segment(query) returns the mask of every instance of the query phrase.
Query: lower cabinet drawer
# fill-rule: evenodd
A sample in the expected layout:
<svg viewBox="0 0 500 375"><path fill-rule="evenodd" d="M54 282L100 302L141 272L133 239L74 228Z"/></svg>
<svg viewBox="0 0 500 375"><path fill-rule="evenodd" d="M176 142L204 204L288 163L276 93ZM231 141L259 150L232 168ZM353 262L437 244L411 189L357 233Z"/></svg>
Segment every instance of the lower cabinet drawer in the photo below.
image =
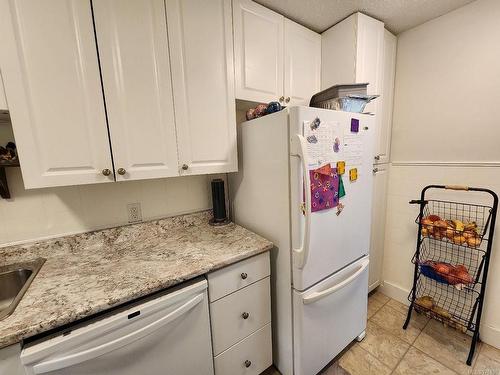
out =
<svg viewBox="0 0 500 375"><path fill-rule="evenodd" d="M215 375L258 375L266 369L272 364L272 347L271 324L269 323L237 344L215 357L214 361L215 365Z"/></svg>
<svg viewBox="0 0 500 375"><path fill-rule="evenodd" d="M264 278L270 275L270 257L269 252L266 252L247 259L223 268L217 271L212 272L207 275L209 287L209 301L213 302L227 295L254 283L259 280Z"/></svg>
<svg viewBox="0 0 500 375"><path fill-rule="evenodd" d="M269 276L259 281L236 292L218 300L210 304L210 310L211 314L214 355L217 355L265 325L271 322L270 283Z"/></svg>

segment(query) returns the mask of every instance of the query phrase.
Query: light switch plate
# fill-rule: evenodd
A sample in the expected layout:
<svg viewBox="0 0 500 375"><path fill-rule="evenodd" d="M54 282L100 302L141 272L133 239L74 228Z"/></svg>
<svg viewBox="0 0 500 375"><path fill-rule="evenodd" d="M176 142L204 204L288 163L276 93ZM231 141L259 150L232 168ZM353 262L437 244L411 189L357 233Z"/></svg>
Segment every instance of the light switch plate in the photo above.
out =
<svg viewBox="0 0 500 375"><path fill-rule="evenodd" d="M143 221L142 220L142 216L141 207L140 203L136 202L138 203L131 203L127 204L128 220L129 223L134 223Z"/></svg>

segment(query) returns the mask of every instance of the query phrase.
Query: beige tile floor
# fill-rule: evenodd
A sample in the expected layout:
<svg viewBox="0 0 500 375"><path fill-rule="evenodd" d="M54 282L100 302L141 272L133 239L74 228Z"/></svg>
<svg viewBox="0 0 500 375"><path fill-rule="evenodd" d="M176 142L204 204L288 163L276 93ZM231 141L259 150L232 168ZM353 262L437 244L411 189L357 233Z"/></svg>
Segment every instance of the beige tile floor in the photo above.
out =
<svg viewBox="0 0 500 375"><path fill-rule="evenodd" d="M484 343L480 343L477 347L472 367L465 364L470 345L470 337L445 326L437 321L430 320L423 316L413 313L411 322L407 330L403 330L402 326L406 317L407 310L406 306L376 291L368 299L368 314L367 335L362 342L352 344L320 375L383 375L387 374L404 375L436 374L453 375L459 374L468 375L500 375L500 351ZM279 371L268 369L264 375L279 375Z"/></svg>

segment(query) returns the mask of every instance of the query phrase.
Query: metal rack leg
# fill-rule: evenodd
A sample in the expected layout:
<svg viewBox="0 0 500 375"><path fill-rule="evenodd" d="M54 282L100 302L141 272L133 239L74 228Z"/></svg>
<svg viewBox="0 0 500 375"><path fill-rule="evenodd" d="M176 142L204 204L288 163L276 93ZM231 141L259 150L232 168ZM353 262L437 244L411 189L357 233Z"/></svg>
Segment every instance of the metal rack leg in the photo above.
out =
<svg viewBox="0 0 500 375"><path fill-rule="evenodd" d="M413 302L412 302L409 307L406 320L402 328L406 330L409 324L411 317L411 316L413 309Z"/></svg>
<svg viewBox="0 0 500 375"><path fill-rule="evenodd" d="M471 366L478 339L479 334L477 328L475 332L474 332L468 357L466 362L468 366Z"/></svg>
<svg viewBox="0 0 500 375"><path fill-rule="evenodd" d="M406 320L402 328L406 330L408 326L410 321L413 308L416 297L416 290L418 274L418 262L420 255L420 251L422 227L421 223L419 223L417 235L416 245L415 260L413 280L413 284L411 294L411 299ZM413 204L419 203L419 219L423 218L424 207L428 203L424 200L425 196L425 192L427 188L424 188L421 193L421 199L418 201L415 200L408 203Z"/></svg>

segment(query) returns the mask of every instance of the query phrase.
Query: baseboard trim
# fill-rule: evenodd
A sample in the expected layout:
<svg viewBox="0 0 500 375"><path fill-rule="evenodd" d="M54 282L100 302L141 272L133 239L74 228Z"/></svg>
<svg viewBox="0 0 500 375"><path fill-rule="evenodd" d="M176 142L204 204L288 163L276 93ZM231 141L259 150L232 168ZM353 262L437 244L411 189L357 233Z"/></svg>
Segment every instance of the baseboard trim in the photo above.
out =
<svg viewBox="0 0 500 375"><path fill-rule="evenodd" d="M382 293L389 297L398 301L406 305L409 305L408 297L410 290L402 287L399 285L386 281L385 281L379 286L378 290ZM496 348L500 349L500 329L490 326L482 322L481 327L480 336L480 340Z"/></svg>
<svg viewBox="0 0 500 375"><path fill-rule="evenodd" d="M486 343L497 348L498 349L500 349L500 329L485 324L481 324L480 337L481 341L485 342Z"/></svg>
<svg viewBox="0 0 500 375"><path fill-rule="evenodd" d="M393 299L406 305L409 305L408 296L410 291L400 286L387 281L384 281L379 287L379 291L380 291L387 296Z"/></svg>

